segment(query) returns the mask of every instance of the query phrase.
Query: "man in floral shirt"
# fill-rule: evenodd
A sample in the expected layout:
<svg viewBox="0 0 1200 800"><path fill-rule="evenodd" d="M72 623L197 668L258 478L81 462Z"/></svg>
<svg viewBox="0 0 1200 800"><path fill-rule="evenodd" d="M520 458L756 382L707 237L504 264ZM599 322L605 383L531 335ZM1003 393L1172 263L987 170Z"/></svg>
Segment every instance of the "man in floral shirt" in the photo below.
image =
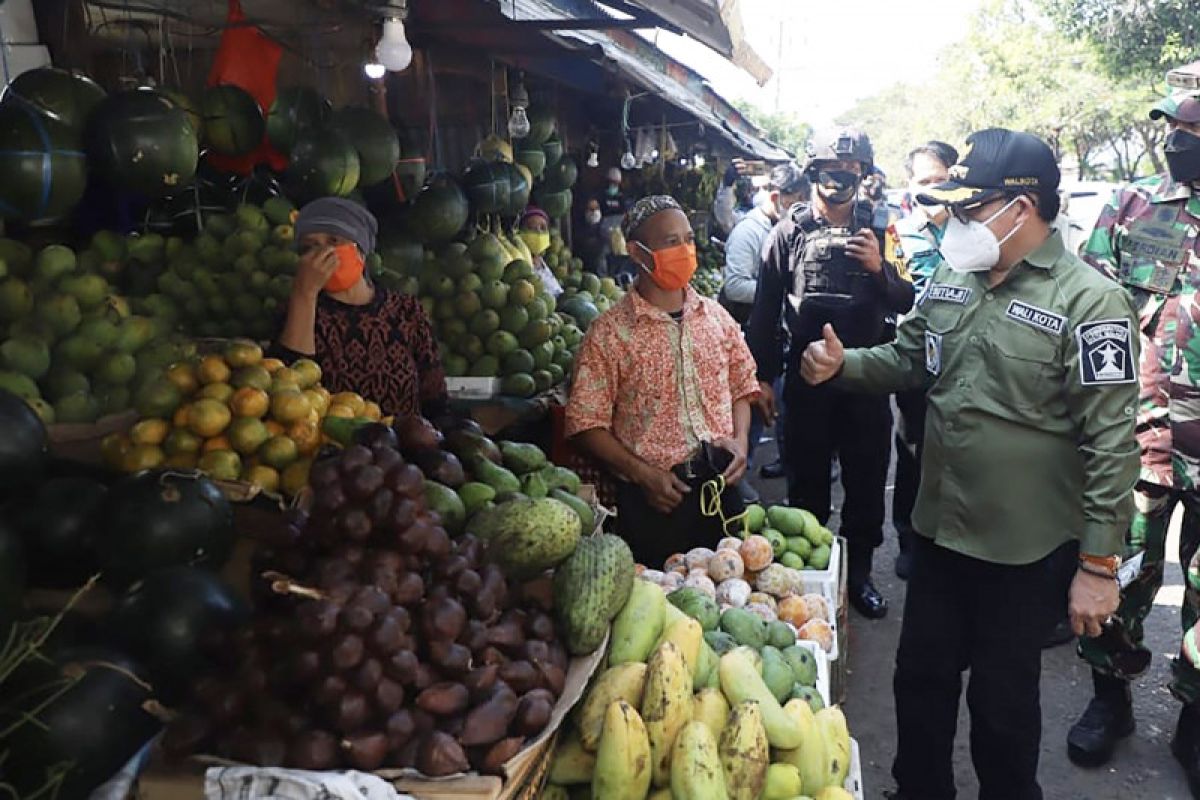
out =
<svg viewBox="0 0 1200 800"><path fill-rule="evenodd" d="M631 259L640 267L633 291L591 325L579 354L566 415L568 433L579 447L609 468L618 477L618 530L643 565L660 569L668 555L698 546L714 546L723 534L720 517L703 513L701 485L721 475L729 487L741 479L745 470L751 402L758 393L754 362L736 323L716 301L701 297L688 283L696 268L694 233L680 205L668 196L643 197L627 215L622 226ZM722 512L727 518L742 511L738 492L728 488L722 495Z"/></svg>

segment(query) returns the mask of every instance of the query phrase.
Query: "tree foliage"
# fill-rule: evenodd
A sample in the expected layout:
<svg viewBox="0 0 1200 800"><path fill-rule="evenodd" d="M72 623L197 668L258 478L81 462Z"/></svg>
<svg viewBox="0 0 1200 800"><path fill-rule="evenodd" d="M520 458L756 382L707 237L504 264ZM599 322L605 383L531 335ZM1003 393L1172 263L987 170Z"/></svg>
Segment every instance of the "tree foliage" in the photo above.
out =
<svg viewBox="0 0 1200 800"><path fill-rule="evenodd" d="M812 132L812 126L784 112L769 112L748 101L740 100L734 103L735 107L754 124L763 130L765 136L774 143L795 154L803 153L804 147Z"/></svg>
<svg viewBox="0 0 1200 800"><path fill-rule="evenodd" d="M1142 0L1122 2L1111 0L1041 0L1044 7L1068 36L1086 38L1099 54L1102 65L1111 76L1121 78L1131 75L1151 75L1159 79L1166 70L1197 59L1196 43L1200 38L1200 4L1193 0Z"/></svg>

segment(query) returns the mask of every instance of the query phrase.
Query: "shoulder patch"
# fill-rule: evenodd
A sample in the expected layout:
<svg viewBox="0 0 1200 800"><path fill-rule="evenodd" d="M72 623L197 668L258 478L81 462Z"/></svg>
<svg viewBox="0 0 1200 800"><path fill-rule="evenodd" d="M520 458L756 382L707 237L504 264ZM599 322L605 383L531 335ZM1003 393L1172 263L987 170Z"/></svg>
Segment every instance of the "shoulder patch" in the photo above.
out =
<svg viewBox="0 0 1200 800"><path fill-rule="evenodd" d="M1131 325L1128 319L1114 319L1082 323L1076 329L1080 367L1080 384L1086 386L1091 386L1132 383L1136 382L1136 366L1134 362Z"/></svg>
<svg viewBox="0 0 1200 800"><path fill-rule="evenodd" d="M969 301L973 293L972 288L949 284L936 283L928 285L921 302L928 300L948 302L964 305Z"/></svg>
<svg viewBox="0 0 1200 800"><path fill-rule="evenodd" d="M1061 335L1065 328L1067 320L1065 316L1045 310L1019 300L1013 299L1006 310L1006 316L1017 322L1025 324L1056 335Z"/></svg>

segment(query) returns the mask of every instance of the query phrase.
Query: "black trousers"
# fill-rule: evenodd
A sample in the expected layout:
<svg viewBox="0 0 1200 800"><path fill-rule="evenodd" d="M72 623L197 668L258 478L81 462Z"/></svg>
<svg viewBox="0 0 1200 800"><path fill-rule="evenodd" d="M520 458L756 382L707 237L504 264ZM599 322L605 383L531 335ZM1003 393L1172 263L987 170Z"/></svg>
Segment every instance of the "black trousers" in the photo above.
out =
<svg viewBox="0 0 1200 800"><path fill-rule="evenodd" d="M703 480L695 479L688 482L692 489L670 514L664 514L649 505L642 489L635 484L621 481L617 483L617 532L630 546L636 561L648 568L661 569L669 556L675 553L685 553L696 546L714 548L724 535L720 516L708 517L701 513L701 485ZM722 512L728 520L744 511L744 504L736 488L731 486L724 491L721 498Z"/></svg>
<svg viewBox="0 0 1200 800"><path fill-rule="evenodd" d="M849 549L849 582L854 585L869 577L871 552L882 543L882 529L885 517L885 489L890 452L892 417L888 397L847 392L828 385L808 386L794 369L789 373L785 387L787 423L785 440L789 504L811 511L823 525L831 516L831 465L836 453L841 466L841 480L845 497L842 510L840 534L847 539Z"/></svg>
<svg viewBox="0 0 1200 800"><path fill-rule="evenodd" d="M925 428L926 398L924 389L917 389L895 394L895 398L900 417L895 436L896 468L892 507L893 524L897 532L901 551L907 551L911 545L911 539L914 534L911 519L921 481L921 458Z"/></svg>
<svg viewBox="0 0 1200 800"><path fill-rule="evenodd" d="M916 800L952 800L955 796L952 757L964 670L971 670L966 696L970 714L970 751L980 786L979 800L1042 800L1037 774L1041 732L1040 686L1041 644L1066 604L1060 580L1056 580L1052 569L1058 550L1038 562L1019 566L1000 565L975 559L937 545L917 533L912 541L913 565L909 580L894 679L898 744L893 770L901 795Z"/></svg>

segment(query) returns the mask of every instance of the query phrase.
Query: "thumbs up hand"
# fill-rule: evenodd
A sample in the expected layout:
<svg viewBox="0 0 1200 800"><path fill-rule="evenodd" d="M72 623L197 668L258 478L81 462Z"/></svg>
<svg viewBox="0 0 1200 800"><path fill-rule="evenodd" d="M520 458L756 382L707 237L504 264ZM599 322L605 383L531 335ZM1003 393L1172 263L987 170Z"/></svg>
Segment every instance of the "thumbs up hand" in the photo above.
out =
<svg viewBox="0 0 1200 800"><path fill-rule="evenodd" d="M827 323L823 329L823 338L808 345L802 357L801 368L802 377L811 385L823 383L837 375L844 363L844 347L831 325Z"/></svg>

